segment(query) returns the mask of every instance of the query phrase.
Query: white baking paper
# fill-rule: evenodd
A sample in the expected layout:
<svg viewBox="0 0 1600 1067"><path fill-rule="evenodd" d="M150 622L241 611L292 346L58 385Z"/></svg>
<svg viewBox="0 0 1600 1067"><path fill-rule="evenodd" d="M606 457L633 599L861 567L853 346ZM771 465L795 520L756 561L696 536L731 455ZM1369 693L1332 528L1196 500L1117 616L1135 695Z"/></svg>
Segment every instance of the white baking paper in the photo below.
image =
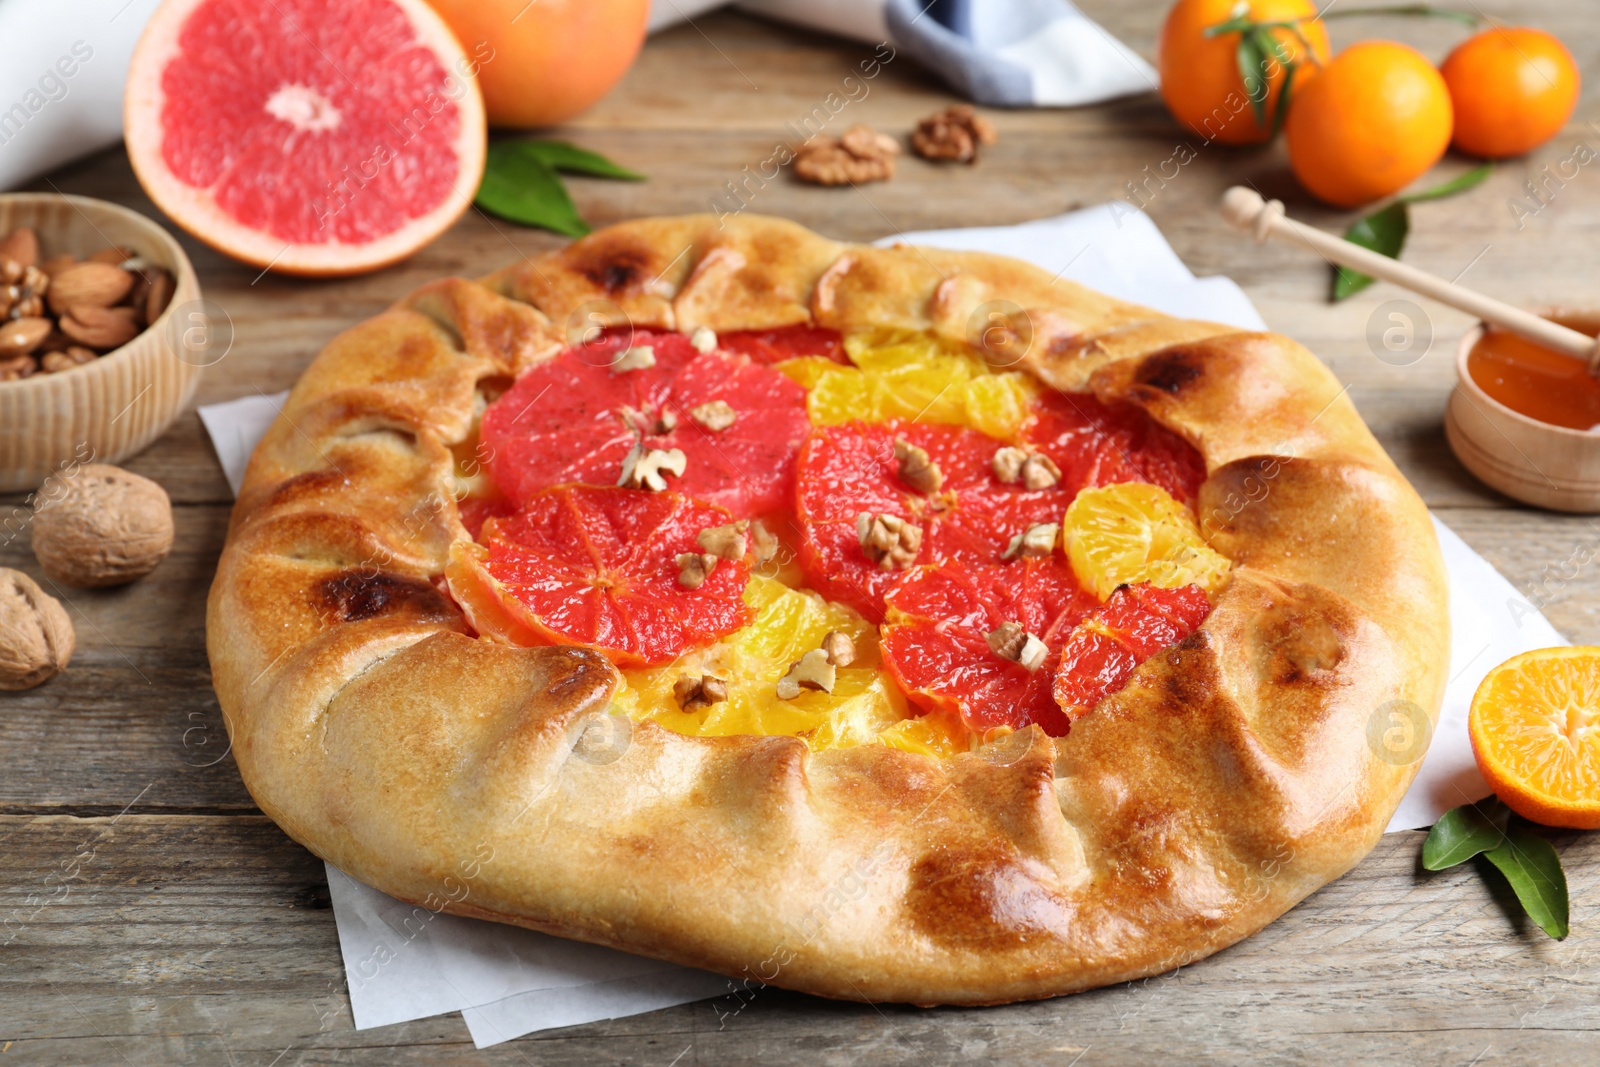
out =
<svg viewBox="0 0 1600 1067"><path fill-rule="evenodd" d="M356 1024L360 1029L460 1010L479 1048L537 1030L629 1015L726 993L729 983L717 976L496 924L428 912L394 900L328 867L328 874ZM896 234L885 239L945 248L989 251L1015 256L1099 290L1177 315L1261 329L1262 320L1238 285L1223 277L1195 279L1147 216L1119 203L1017 226ZM1392 831L1428 826L1447 809L1489 794L1477 773L1466 734L1466 711L1476 685L1490 667L1521 651L1567 643L1484 559L1436 520L1450 582L1453 635L1451 675L1438 725L1416 781L1388 827ZM250 452L288 394L256 394L200 410L230 484L236 493Z"/></svg>

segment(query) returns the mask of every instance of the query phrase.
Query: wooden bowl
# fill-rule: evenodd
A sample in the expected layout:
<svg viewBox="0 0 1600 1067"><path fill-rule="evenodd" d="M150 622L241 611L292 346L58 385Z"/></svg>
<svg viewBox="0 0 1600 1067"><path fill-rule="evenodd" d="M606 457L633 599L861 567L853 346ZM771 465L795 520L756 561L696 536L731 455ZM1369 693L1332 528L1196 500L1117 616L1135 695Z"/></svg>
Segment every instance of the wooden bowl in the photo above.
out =
<svg viewBox="0 0 1600 1067"><path fill-rule="evenodd" d="M172 273L176 288L167 309L151 326L127 344L91 362L60 372L0 383L0 492L35 489L51 472L76 462L118 462L146 447L165 431L192 397L207 357L204 350L184 343L205 335L206 324L197 280L186 254L168 233L144 216L112 203L78 196L20 193L0 195L0 236L20 226L32 227L39 236L43 257L69 252L83 258L111 245L125 248Z"/></svg>
<svg viewBox="0 0 1600 1067"><path fill-rule="evenodd" d="M1585 514L1600 513L1600 432L1588 432L1547 424L1515 411L1490 397L1472 378L1468 370L1468 355L1486 329L1481 323L1462 338L1457 355L1458 380L1446 406L1445 431L1451 449L1466 468L1482 482L1516 500L1544 509ZM1600 324L1600 312L1575 312L1569 309L1545 308L1537 313L1592 334Z"/></svg>

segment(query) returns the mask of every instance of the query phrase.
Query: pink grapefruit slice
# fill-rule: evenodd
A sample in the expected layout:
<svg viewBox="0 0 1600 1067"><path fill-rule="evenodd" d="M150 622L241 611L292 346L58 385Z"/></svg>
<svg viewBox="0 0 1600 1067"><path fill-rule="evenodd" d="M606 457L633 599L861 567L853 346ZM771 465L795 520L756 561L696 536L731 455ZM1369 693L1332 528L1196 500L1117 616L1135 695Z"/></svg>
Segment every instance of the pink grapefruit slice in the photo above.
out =
<svg viewBox="0 0 1600 1067"><path fill-rule="evenodd" d="M1195 632L1211 611L1211 602L1202 588L1192 585L1170 590L1144 584L1120 586L1094 614L1064 637L1056 663L1053 697L1069 723L1088 713L1104 697L1123 688L1139 665L1151 656Z"/></svg>
<svg viewBox="0 0 1600 1067"><path fill-rule="evenodd" d="M605 337L566 351L528 371L484 412L480 437L492 456L489 469L503 494L519 503L552 486L569 482L616 486L629 450L681 450L687 459L684 474L672 480L669 488L748 517L772 513L789 499L796 455L810 427L804 388L773 368L719 352L700 353L681 333L642 331ZM618 371L629 350L645 365Z"/></svg>
<svg viewBox="0 0 1600 1067"><path fill-rule="evenodd" d="M462 542L456 545L446 572L450 591L480 634L517 645L575 644L600 649L621 666L647 666L666 662L688 651L705 646L745 625L753 615L742 595L751 570L748 560L719 560L696 588L686 588L680 581L679 553L699 553L698 533L733 521L728 512L674 493L566 485L536 495L514 516L486 520L481 545Z"/></svg>
<svg viewBox="0 0 1600 1067"><path fill-rule="evenodd" d="M485 116L472 65L441 18L420 0L166 0L151 18L133 54L124 101L125 140L133 167L146 192L177 224L204 242L251 265L299 275L330 276L370 271L402 259L440 234L468 208L482 175L486 146Z"/></svg>

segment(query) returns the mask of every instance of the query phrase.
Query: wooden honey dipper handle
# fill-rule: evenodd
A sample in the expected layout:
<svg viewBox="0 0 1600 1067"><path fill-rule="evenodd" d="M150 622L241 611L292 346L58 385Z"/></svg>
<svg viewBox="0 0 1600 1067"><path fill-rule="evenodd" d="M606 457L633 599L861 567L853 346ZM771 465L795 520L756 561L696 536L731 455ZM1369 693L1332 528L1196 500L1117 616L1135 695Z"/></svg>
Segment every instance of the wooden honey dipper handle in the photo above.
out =
<svg viewBox="0 0 1600 1067"><path fill-rule="evenodd" d="M1357 245L1339 237L1287 218L1280 200L1265 201L1258 192L1236 185L1223 194L1221 209L1223 217L1235 227L1251 232L1259 244L1271 236L1283 237L1305 245L1335 263L1396 284L1493 323L1533 343L1588 362L1590 373L1600 377L1600 342L1577 331Z"/></svg>

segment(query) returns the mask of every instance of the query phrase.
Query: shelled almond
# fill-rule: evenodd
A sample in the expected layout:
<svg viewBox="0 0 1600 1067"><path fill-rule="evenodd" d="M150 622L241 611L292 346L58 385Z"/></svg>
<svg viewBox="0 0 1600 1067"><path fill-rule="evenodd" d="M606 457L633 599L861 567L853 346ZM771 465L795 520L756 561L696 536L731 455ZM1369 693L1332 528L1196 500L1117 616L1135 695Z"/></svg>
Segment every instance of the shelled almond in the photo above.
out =
<svg viewBox="0 0 1600 1067"><path fill-rule="evenodd" d="M71 370L129 342L159 317L171 301L176 282L168 271L145 261L129 250L109 246L81 260L67 252L43 258L37 234L23 227L0 239L0 382Z"/></svg>

